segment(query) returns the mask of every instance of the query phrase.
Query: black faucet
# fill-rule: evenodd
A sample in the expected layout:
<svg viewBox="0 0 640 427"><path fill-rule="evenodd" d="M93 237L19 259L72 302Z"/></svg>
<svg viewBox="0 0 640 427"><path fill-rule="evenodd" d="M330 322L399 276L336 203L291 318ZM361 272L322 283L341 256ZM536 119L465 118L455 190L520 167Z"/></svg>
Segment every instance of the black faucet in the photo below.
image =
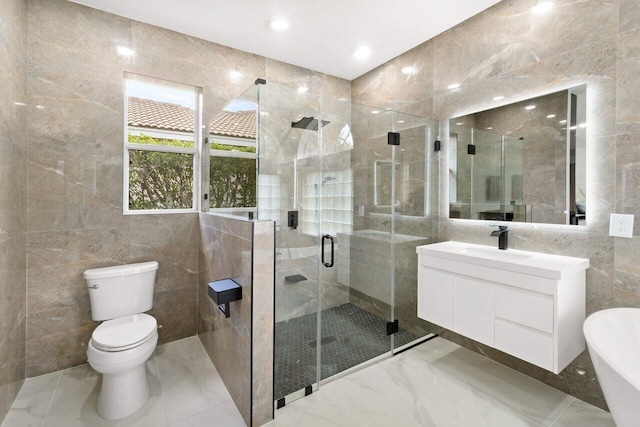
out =
<svg viewBox="0 0 640 427"><path fill-rule="evenodd" d="M499 229L492 232L490 236L498 236L498 245L500 250L507 250L508 248L508 235L509 231L507 226L499 226Z"/></svg>

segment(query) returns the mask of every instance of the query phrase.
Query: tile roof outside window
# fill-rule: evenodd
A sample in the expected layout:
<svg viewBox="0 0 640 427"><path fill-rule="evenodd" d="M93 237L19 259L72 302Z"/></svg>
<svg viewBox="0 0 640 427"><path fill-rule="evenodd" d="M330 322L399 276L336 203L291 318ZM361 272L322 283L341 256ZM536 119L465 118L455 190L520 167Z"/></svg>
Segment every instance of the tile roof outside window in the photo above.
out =
<svg viewBox="0 0 640 427"><path fill-rule="evenodd" d="M180 105L160 102L134 97L128 97L128 126L183 132L194 132L194 110ZM228 111L221 111L209 124L210 134L242 138L256 139L256 110L234 112Z"/></svg>

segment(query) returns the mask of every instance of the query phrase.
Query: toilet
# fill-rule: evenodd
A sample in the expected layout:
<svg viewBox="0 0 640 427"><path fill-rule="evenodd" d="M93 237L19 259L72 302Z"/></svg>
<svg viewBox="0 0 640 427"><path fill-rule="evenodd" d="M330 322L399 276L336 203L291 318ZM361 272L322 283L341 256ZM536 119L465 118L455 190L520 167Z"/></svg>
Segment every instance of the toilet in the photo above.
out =
<svg viewBox="0 0 640 427"><path fill-rule="evenodd" d="M93 369L102 375L102 383L97 402L97 411L104 418L113 420L126 417L134 413L144 405L149 395L149 385L147 380L145 363L155 350L158 338L156 318L144 313L152 308L155 279L158 263L153 261L140 263L86 270L83 274L88 286L93 320L103 321L93 332L87 348L88 362Z"/></svg>

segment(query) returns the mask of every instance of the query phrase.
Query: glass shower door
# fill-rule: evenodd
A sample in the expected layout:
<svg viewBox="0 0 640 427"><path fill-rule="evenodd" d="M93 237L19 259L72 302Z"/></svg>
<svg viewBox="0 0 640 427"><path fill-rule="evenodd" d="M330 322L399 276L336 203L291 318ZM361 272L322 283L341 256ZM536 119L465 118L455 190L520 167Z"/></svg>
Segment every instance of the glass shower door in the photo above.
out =
<svg viewBox="0 0 640 427"><path fill-rule="evenodd" d="M429 143L437 138L438 126L437 122L405 114L395 113L395 131L400 134L400 145L395 148L395 161L397 165L395 177L396 189L393 226L393 245L392 249L394 264L392 283L393 294L392 315L394 319L398 319L398 331L393 336L393 350L400 350L432 334L432 325L417 317L417 275L418 267L416 250L418 246L433 243L433 218L430 214L430 198L429 186L430 180L436 178L429 176L435 168L430 167L432 151L428 149Z"/></svg>
<svg viewBox="0 0 640 427"><path fill-rule="evenodd" d="M259 101L258 211L258 219L276 221L275 339L274 376L274 399L279 400L294 393L296 397L304 396L304 390L318 384L317 355L319 308L320 304L318 266L320 261L319 246L320 223L316 193L321 185L319 170L319 96L311 93L300 93L289 87L269 83L260 86Z"/></svg>
<svg viewBox="0 0 640 427"><path fill-rule="evenodd" d="M393 271L392 252L392 209L394 202L393 176L394 172L393 146L387 144L387 134L392 128L393 113L340 101L322 98L321 116L328 124L320 130L320 185L318 189L320 221L320 274L321 318L319 358L321 381L384 355L391 356L391 339L387 332L387 324L391 319L391 279Z"/></svg>

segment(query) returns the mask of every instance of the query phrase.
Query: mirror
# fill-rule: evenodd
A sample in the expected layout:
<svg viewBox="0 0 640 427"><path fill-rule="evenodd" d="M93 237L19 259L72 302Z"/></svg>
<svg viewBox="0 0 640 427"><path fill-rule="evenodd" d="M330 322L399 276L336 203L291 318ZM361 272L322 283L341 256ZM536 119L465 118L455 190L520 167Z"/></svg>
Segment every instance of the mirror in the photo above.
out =
<svg viewBox="0 0 640 427"><path fill-rule="evenodd" d="M449 141L449 182L450 218L561 224L586 225L587 218L586 205L586 84L576 87L503 106L451 119Z"/></svg>

